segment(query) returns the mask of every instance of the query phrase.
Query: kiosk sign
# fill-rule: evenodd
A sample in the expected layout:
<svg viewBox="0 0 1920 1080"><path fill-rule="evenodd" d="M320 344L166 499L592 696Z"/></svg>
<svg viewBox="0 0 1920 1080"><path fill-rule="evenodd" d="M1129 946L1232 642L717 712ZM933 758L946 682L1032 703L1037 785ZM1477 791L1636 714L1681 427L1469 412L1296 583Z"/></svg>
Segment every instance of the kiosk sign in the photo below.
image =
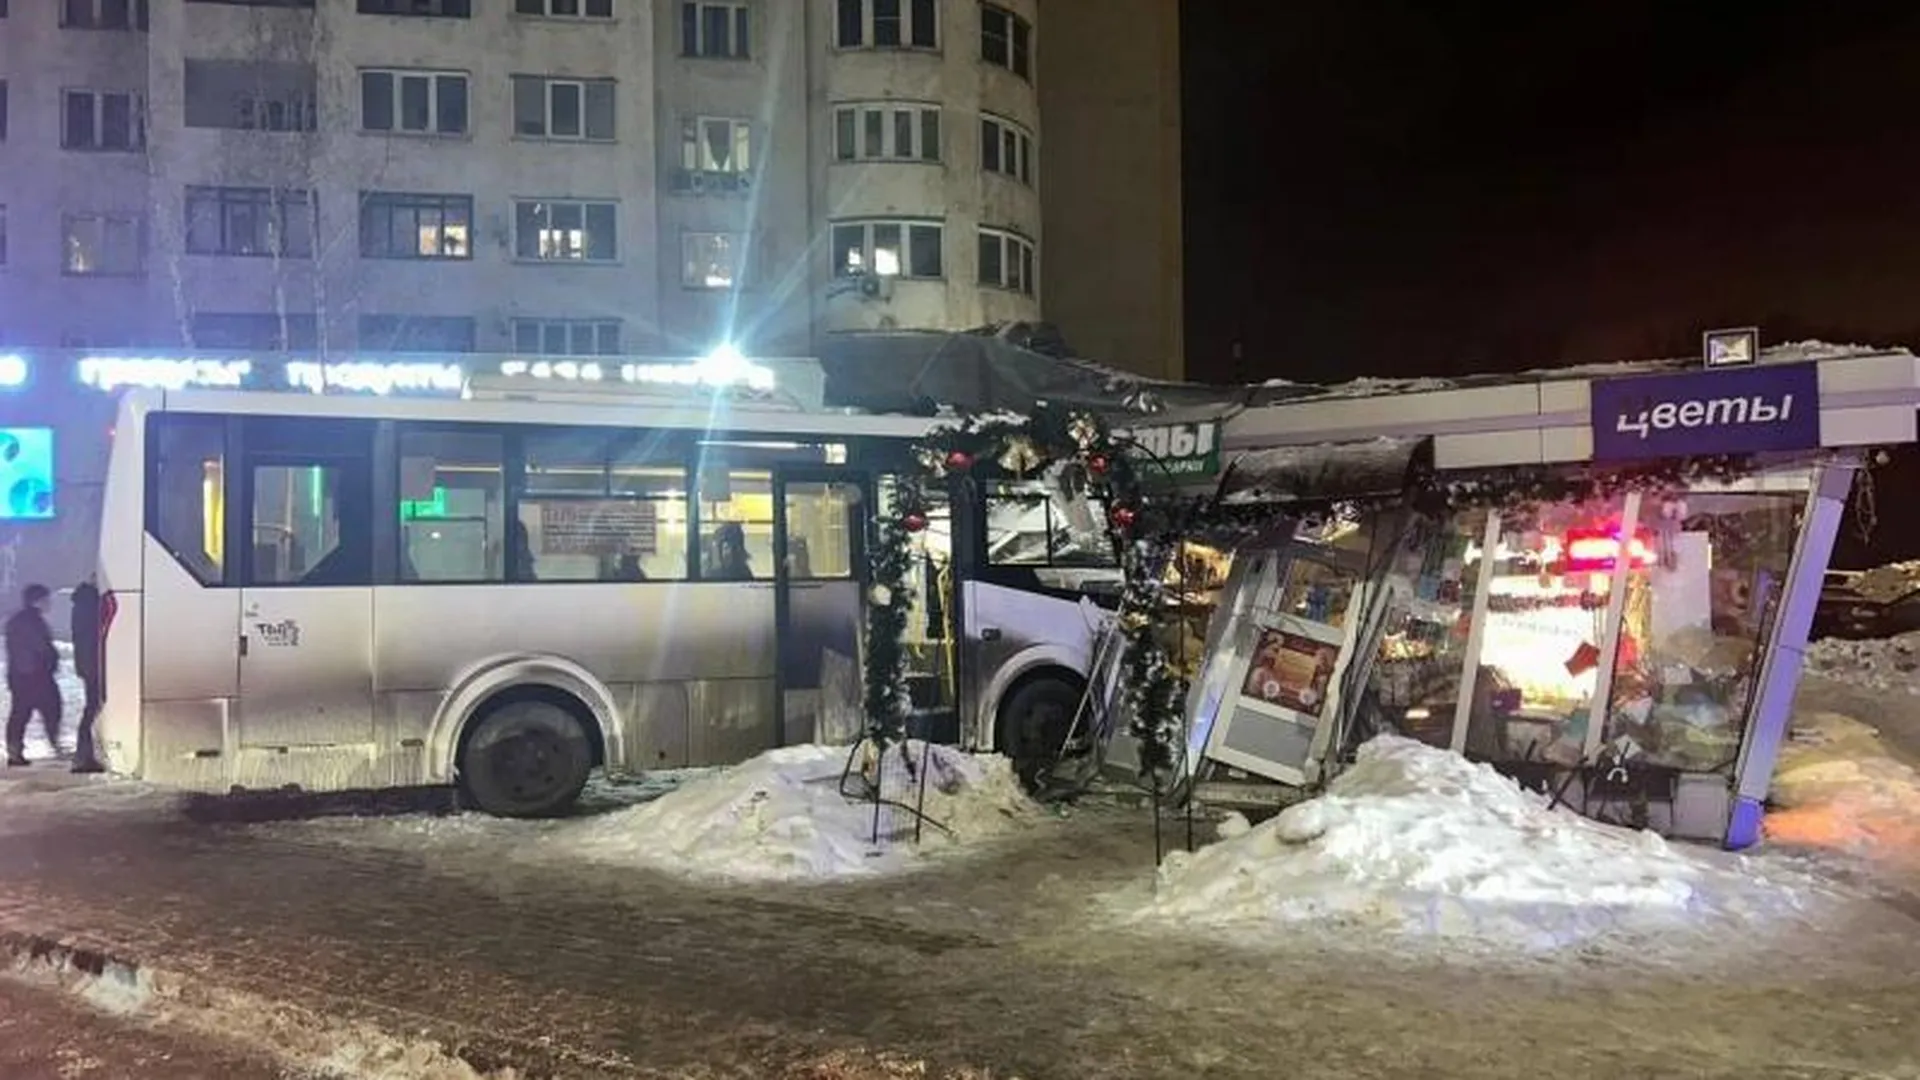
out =
<svg viewBox="0 0 1920 1080"><path fill-rule="evenodd" d="M1720 454L1741 454L1816 449L1820 444L1818 372L1815 364L1794 364L1595 381L1591 390L1591 419L1595 461Z"/></svg>
<svg viewBox="0 0 1920 1080"><path fill-rule="evenodd" d="M1214 421L1141 427L1114 433L1129 444L1125 452L1132 457L1142 482L1150 485L1210 478L1218 473L1220 466L1218 426Z"/></svg>

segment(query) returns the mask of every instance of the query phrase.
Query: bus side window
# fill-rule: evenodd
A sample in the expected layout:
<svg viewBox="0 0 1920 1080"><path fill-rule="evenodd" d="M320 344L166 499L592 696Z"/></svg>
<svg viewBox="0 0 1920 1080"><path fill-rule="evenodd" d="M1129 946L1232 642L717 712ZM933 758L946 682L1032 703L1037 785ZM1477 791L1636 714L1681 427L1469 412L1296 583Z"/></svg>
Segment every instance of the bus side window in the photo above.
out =
<svg viewBox="0 0 1920 1080"><path fill-rule="evenodd" d="M504 502L504 439L498 432L424 427L400 434L400 566L402 582L492 583L505 581L506 538Z"/></svg>
<svg viewBox="0 0 1920 1080"><path fill-rule="evenodd" d="M225 583L225 469L224 421L218 417L159 413L150 417L151 433L146 528L201 585L217 586Z"/></svg>
<svg viewBox="0 0 1920 1080"><path fill-rule="evenodd" d="M361 586L372 585L371 426L334 422L323 424L279 418L252 417L246 429L248 477L251 499L251 545L245 583L250 586Z"/></svg>

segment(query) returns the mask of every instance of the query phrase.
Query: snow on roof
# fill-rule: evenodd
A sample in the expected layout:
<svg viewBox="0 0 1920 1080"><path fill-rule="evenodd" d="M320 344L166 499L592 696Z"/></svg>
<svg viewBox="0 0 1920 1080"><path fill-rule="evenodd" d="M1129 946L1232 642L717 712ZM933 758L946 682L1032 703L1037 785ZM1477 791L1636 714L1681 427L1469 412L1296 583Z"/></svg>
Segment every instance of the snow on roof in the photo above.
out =
<svg viewBox="0 0 1920 1080"><path fill-rule="evenodd" d="M1261 384L1263 388L1294 391L1287 403L1314 398L1347 398L1385 396L1494 385L1577 379L1607 378L1696 369L1702 365L1698 357L1616 362L1529 369L1518 373L1480 373L1452 378L1423 377L1399 379L1362 377L1339 384L1319 385L1276 379ZM1905 348L1858 345L1839 345L1812 340L1771 346L1761 350L1759 364L1786 364L1864 356L1911 355Z"/></svg>

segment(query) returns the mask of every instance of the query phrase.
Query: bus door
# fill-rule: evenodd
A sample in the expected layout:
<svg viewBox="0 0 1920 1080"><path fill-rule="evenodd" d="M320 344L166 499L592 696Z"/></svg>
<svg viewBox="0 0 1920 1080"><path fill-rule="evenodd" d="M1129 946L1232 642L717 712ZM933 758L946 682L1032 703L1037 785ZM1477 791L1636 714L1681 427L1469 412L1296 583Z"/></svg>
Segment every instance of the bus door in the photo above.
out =
<svg viewBox="0 0 1920 1080"><path fill-rule="evenodd" d="M782 466L775 469L773 481L777 652L777 703L780 744L848 743L858 738L865 727L859 659L866 569L863 536L871 505L871 482L865 474L834 467Z"/></svg>
<svg viewBox="0 0 1920 1080"><path fill-rule="evenodd" d="M372 744L372 569L374 544L370 423L263 418L247 420L241 489L246 525L241 596L239 744L242 750L292 751L331 747L363 749ZM310 768L304 762L287 762L289 770Z"/></svg>

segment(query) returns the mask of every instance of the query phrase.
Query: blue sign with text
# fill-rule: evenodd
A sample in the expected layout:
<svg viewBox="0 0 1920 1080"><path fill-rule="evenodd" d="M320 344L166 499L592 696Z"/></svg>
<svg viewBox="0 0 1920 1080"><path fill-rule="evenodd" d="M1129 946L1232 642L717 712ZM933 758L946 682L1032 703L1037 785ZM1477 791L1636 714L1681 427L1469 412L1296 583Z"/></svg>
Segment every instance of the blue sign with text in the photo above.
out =
<svg viewBox="0 0 1920 1080"><path fill-rule="evenodd" d="M1817 365L1805 363L1631 377L1593 382L1590 390L1594 461L1706 455L1763 453L1815 449L1821 445Z"/></svg>

